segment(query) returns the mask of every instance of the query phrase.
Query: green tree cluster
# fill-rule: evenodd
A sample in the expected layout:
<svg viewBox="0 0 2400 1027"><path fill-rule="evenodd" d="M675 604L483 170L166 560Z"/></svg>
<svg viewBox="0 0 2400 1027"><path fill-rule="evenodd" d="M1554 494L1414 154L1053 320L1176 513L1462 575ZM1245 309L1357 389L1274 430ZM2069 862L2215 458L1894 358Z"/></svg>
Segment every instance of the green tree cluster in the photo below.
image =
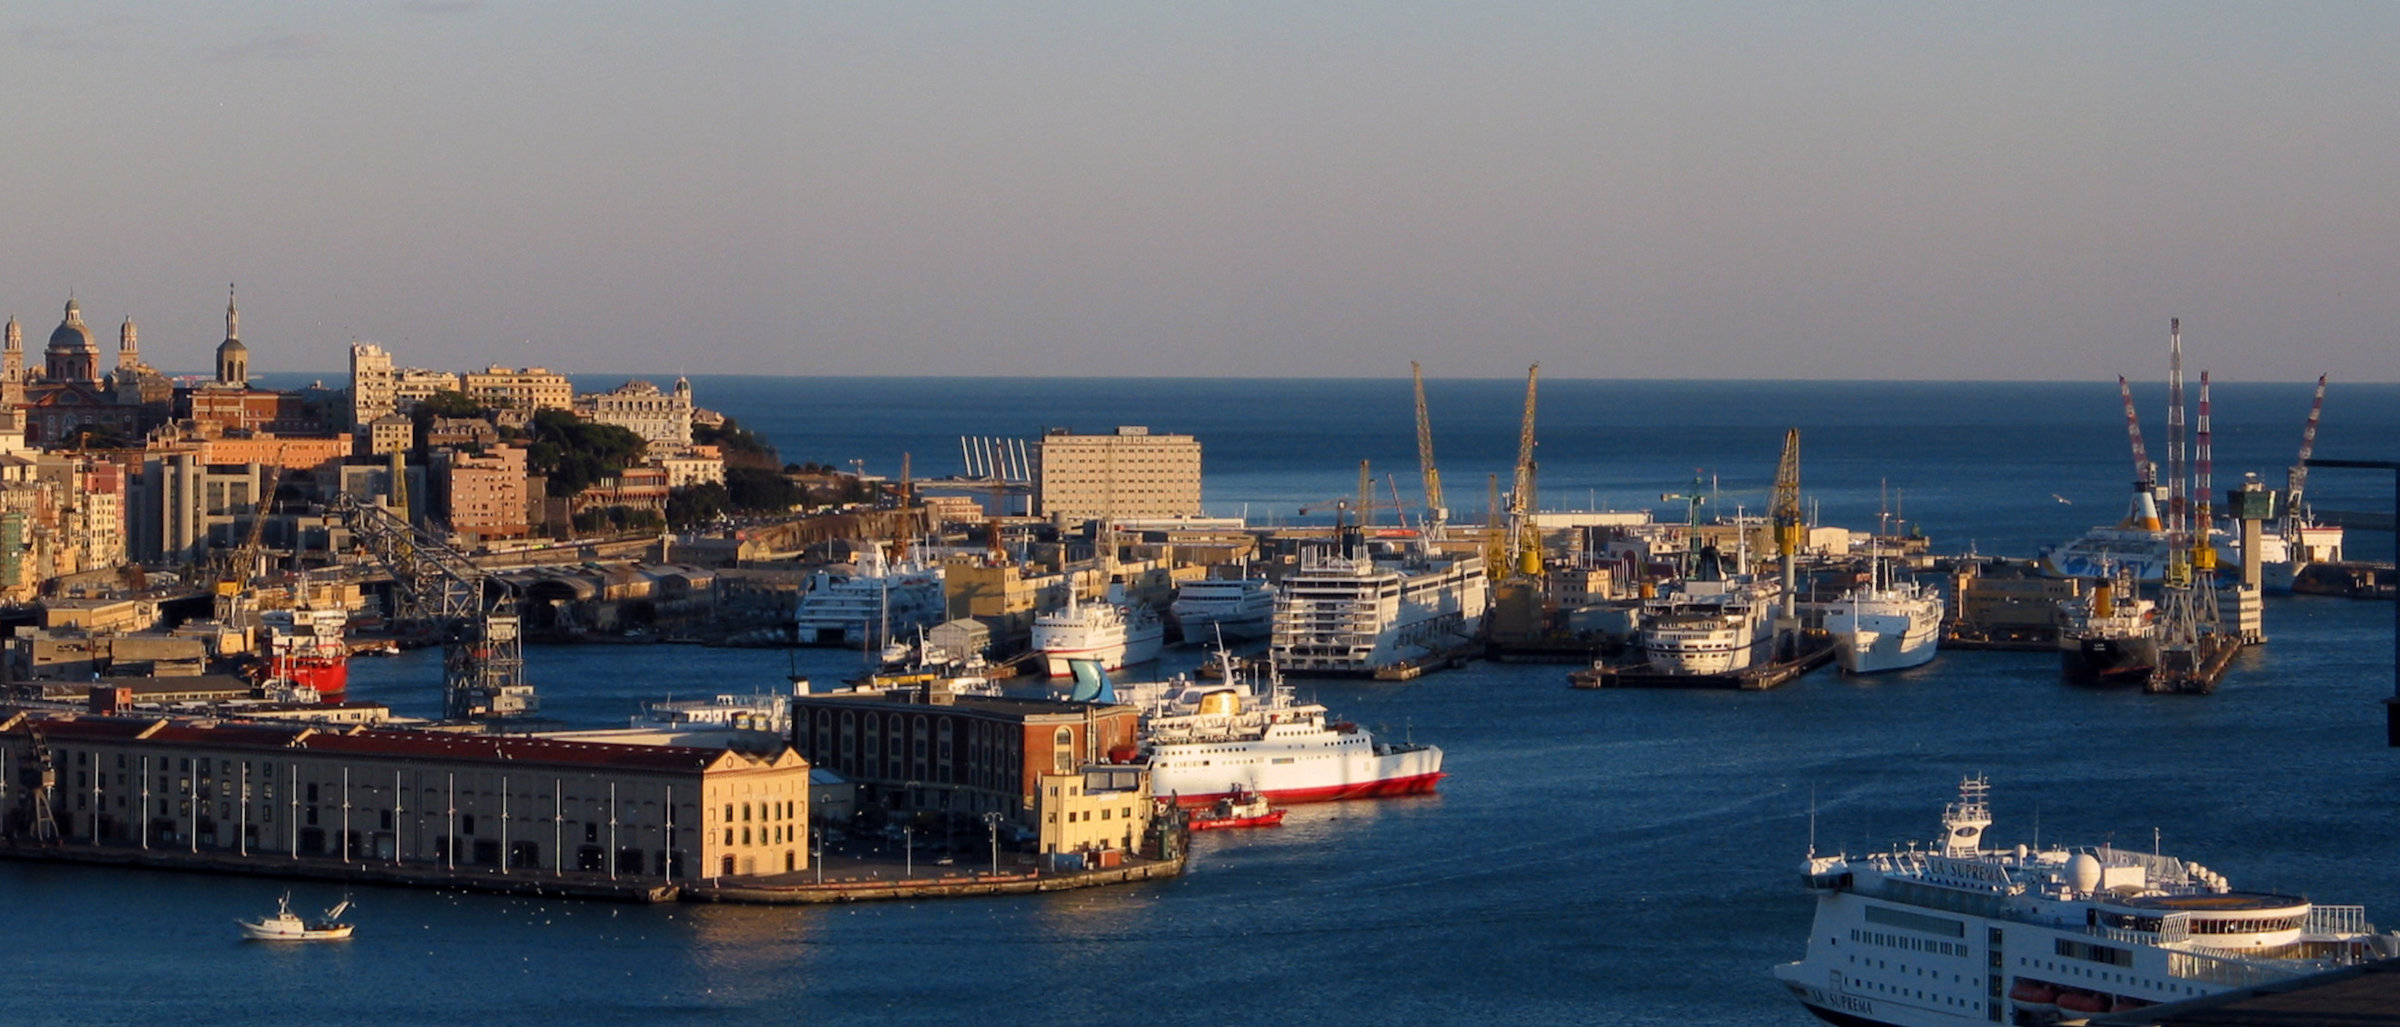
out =
<svg viewBox="0 0 2400 1027"><path fill-rule="evenodd" d="M632 431L618 426L588 423L570 412L546 409L535 413L530 426L527 463L530 471L546 476L550 496L570 496L605 478L614 476L641 457L646 443Z"/></svg>
<svg viewBox="0 0 2400 1027"><path fill-rule="evenodd" d="M773 470L780 466L780 459L776 449L761 436L741 428L737 421L728 417L719 425L693 424L693 440L695 444L718 446L728 467L754 467Z"/></svg>

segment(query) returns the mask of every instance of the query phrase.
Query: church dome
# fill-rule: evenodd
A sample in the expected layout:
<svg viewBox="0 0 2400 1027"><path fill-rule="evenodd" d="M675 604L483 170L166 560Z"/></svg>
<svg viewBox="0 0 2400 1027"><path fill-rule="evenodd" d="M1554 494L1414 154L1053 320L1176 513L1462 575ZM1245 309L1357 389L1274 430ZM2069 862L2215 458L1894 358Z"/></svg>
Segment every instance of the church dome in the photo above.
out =
<svg viewBox="0 0 2400 1027"><path fill-rule="evenodd" d="M52 351L79 350L98 350L90 330L82 320L79 305L71 299L66 303L64 320L51 335L48 348Z"/></svg>
<svg viewBox="0 0 2400 1027"><path fill-rule="evenodd" d="M218 354L235 353L246 353L246 345L236 338L228 338L221 343L217 350Z"/></svg>

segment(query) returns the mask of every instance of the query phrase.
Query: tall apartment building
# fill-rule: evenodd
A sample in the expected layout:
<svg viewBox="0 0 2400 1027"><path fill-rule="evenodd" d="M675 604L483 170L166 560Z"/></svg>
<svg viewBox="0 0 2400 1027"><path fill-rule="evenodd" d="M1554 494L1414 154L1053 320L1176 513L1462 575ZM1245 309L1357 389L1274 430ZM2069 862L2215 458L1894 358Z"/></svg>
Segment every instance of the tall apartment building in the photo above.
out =
<svg viewBox="0 0 2400 1027"><path fill-rule="evenodd" d="M494 365L481 372L469 372L461 377L461 389L469 398L486 407L516 409L529 413L543 409L574 410L574 398L571 384L565 376L537 367L514 369Z"/></svg>
<svg viewBox="0 0 2400 1027"><path fill-rule="evenodd" d="M441 457L446 470L446 518L453 531L472 534L482 540L524 537L530 533L526 450L512 446L497 446L479 455L447 451Z"/></svg>
<svg viewBox="0 0 2400 1027"><path fill-rule="evenodd" d="M351 392L351 425L354 430L370 424L377 419L397 412L395 375L391 355L380 346L372 343L355 343L350 350Z"/></svg>
<svg viewBox="0 0 2400 1027"><path fill-rule="evenodd" d="M1201 446L1192 435L1153 434L1144 426L1119 426L1112 435L1078 435L1066 429L1054 429L1044 436L1036 450L1035 508L1039 516L1077 521L1102 517L1129 518L1191 517L1201 515Z"/></svg>
<svg viewBox="0 0 2400 1027"><path fill-rule="evenodd" d="M687 379L679 378L671 392L663 392L650 382L637 380L628 382L613 391L576 397L574 404L577 415L587 421L626 428L655 447L665 445L680 447L691 445L694 407L691 385Z"/></svg>

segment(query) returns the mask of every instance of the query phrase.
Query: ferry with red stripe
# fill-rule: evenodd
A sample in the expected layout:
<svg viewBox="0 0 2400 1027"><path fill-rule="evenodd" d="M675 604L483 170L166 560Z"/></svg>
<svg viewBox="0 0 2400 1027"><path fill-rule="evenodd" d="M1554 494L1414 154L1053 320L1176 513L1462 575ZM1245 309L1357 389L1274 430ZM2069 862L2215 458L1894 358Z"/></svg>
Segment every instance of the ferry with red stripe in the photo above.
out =
<svg viewBox="0 0 2400 1027"><path fill-rule="evenodd" d="M1352 722L1333 720L1322 704L1299 702L1270 667L1263 689L1244 679L1221 683L1172 682L1135 701L1144 708L1142 751L1151 769L1154 793L1187 806L1208 806L1243 793L1255 793L1276 804L1345 800L1434 792L1442 776L1443 751L1436 746L1377 740L1370 731ZM1135 685L1127 693L1137 695L1147 690Z"/></svg>

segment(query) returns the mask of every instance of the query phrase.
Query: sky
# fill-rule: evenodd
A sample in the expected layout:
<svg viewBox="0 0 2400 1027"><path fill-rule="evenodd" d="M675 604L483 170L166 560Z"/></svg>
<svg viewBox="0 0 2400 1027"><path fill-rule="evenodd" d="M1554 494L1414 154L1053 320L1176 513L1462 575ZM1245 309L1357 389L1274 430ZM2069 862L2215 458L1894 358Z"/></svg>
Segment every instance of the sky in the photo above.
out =
<svg viewBox="0 0 2400 1027"><path fill-rule="evenodd" d="M131 314L149 362L173 371L208 367L232 284L255 370L343 372L352 340L381 342L406 366L539 365L572 373L1398 377L1419 360L1430 377L1622 378L2084 380L2163 374L2169 317L2182 317L2189 364L2228 380L2400 381L2400 3L1508 3L1504 2L540 3L409 0L353 3L11 3L0 16L0 304L39 349L72 292L103 342Z"/></svg>

